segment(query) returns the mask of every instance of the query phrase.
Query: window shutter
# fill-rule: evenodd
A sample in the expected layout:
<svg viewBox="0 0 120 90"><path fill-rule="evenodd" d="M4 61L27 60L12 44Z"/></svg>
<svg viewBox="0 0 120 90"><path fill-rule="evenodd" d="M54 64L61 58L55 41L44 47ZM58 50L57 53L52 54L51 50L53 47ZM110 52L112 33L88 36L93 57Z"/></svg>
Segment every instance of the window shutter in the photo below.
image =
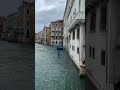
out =
<svg viewBox="0 0 120 90"><path fill-rule="evenodd" d="M103 30L101 31L106 30L106 19L107 13L107 9L106 5L103 5L100 10L100 30Z"/></svg>

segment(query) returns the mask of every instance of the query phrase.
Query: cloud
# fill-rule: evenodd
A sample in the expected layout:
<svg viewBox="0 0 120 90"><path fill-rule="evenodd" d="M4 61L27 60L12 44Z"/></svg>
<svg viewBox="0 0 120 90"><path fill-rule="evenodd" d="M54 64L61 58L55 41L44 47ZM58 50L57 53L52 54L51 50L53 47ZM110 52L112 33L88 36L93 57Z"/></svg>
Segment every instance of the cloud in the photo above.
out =
<svg viewBox="0 0 120 90"><path fill-rule="evenodd" d="M35 15L35 27L36 27L35 31L38 32L42 30L45 25L48 26L52 20L53 21L59 19L63 19L64 12L65 8L66 0L36 0Z"/></svg>
<svg viewBox="0 0 120 90"><path fill-rule="evenodd" d="M0 16L6 16L13 13L17 11L18 6L22 3L22 0L0 0Z"/></svg>

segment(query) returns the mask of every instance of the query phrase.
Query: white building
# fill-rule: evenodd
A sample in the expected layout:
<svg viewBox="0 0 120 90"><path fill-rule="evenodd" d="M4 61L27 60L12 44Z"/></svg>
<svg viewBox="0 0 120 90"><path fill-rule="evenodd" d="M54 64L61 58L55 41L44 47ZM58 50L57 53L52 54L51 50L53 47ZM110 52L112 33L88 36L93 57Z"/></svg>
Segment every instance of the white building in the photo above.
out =
<svg viewBox="0 0 120 90"><path fill-rule="evenodd" d="M98 90L120 90L120 0L86 0L86 64L85 62L86 68L86 74L90 81L92 81L92 82L97 89Z"/></svg>
<svg viewBox="0 0 120 90"><path fill-rule="evenodd" d="M64 36L63 34L64 38L63 43L64 48L68 51L71 57L77 66L80 70L82 72L81 68L82 68L83 65L84 67L83 62L84 60L85 62L85 0L67 0L67 2L64 14Z"/></svg>
<svg viewBox="0 0 120 90"><path fill-rule="evenodd" d="M43 31L43 36L44 40L43 38L43 44L47 44L47 28L48 27L44 26Z"/></svg>

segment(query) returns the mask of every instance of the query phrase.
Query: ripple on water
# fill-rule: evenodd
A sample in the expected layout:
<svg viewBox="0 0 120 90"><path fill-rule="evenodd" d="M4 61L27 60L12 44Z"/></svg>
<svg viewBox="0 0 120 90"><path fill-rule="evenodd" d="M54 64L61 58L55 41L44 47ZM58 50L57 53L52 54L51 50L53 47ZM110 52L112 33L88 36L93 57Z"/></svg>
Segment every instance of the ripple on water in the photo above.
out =
<svg viewBox="0 0 120 90"><path fill-rule="evenodd" d="M60 58L58 58L57 53L57 51L55 47L53 47L45 45L45 46L40 44L36 44L35 47L36 48L35 55L36 60L35 61L36 70L35 75L35 82L36 90L85 90L85 81L84 79L80 79L78 75L78 71L74 65L72 61L68 55L65 51L60 51Z"/></svg>

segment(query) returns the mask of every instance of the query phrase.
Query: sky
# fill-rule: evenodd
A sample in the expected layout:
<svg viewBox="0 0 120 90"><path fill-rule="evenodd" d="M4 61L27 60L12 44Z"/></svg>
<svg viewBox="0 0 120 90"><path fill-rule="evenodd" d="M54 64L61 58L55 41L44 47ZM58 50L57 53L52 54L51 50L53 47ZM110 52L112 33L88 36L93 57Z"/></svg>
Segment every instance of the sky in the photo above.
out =
<svg viewBox="0 0 120 90"><path fill-rule="evenodd" d="M13 13L17 11L17 7L19 6L22 1L23 0L0 0L0 16L6 16Z"/></svg>
<svg viewBox="0 0 120 90"><path fill-rule="evenodd" d="M64 12L66 3L67 0L35 0L35 31L36 33L42 31L43 27L46 26L50 26L48 25L52 22L51 21L59 20L57 19L63 19Z"/></svg>

